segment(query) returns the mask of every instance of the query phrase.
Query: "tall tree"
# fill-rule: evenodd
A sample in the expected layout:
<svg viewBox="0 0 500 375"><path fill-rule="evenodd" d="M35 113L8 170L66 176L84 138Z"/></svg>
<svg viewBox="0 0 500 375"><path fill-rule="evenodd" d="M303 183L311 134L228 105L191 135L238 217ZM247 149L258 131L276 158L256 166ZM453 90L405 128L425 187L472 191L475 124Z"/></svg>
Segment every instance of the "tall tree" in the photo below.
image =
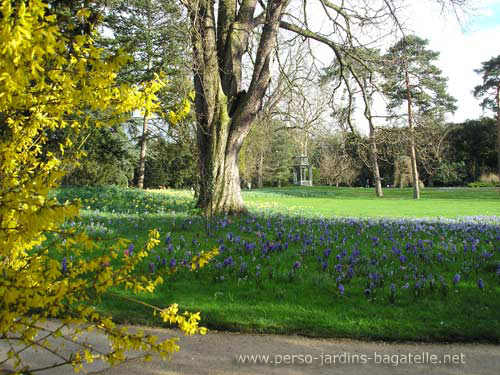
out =
<svg viewBox="0 0 500 375"><path fill-rule="evenodd" d="M151 81L156 74L165 74L171 83L158 93L161 106L160 115L168 109L179 96L185 96L185 92L180 95L176 91L183 91L183 80L187 74L185 62L188 56L184 52L187 48L188 38L182 33L183 23L180 7L174 2L159 0L115 0L110 2L106 12L105 25L113 35L100 41L107 47L114 50L121 49L133 57L133 61L127 65L120 74L120 80L132 84ZM155 114L145 111L141 120L142 131L139 140L140 147L137 184L140 189L144 187L145 166L147 151L147 146L151 133L151 118Z"/></svg>
<svg viewBox="0 0 500 375"><path fill-rule="evenodd" d="M375 3L317 0L324 15L325 28L320 32L309 27L318 25L318 12L309 12L309 4L304 0L218 0L179 0L186 6L191 22L191 34L193 50L195 101L197 119L201 185L198 205L206 211L215 212L238 212L244 210L240 187L240 179L237 162L239 150L260 109L271 78L271 62L276 45L279 28L288 30L287 36L297 34L304 38L318 42L330 47L342 67L339 74L343 77L350 68L348 61L344 63L344 57L361 46L369 45L374 40L368 40L371 34L377 41L381 35L373 30L387 31L388 26L395 25L396 9L394 0L386 0ZM248 79L243 80L243 58L248 53L253 66L245 71ZM286 15L288 3L294 3L294 14ZM256 48L251 44L251 40L255 41ZM454 3L458 0L445 0Z"/></svg>
<svg viewBox="0 0 500 375"><path fill-rule="evenodd" d="M350 30L362 32L366 29L385 23L394 16L386 1L377 9L367 6L350 7L343 3L338 5L326 0L319 0L325 11L325 18L330 23L328 33L313 32L308 26L311 22L311 16L304 10L300 16L284 16L289 0L269 0L259 2L255 0L222 0L218 2L207 0L182 0L190 14L194 62L194 74L198 131L198 142L200 153L201 194L198 202L199 206L212 212L236 212L244 210L240 189L240 180L237 162L239 149L260 109L271 78L271 61L277 42L278 32L280 28L327 45L332 49L338 59L342 60L344 53L360 43ZM243 83L243 57L246 52L250 53L253 64L245 90ZM255 50L249 48L251 38L257 41Z"/></svg>
<svg viewBox="0 0 500 375"><path fill-rule="evenodd" d="M387 67L384 72L386 79L384 90L388 100L388 110L392 113L398 113L402 106L406 103L406 114L409 133L409 151L411 162L413 193L415 199L420 199L419 178L417 163L415 127L415 115L430 117L437 119L443 119L446 112L453 112L456 108L455 104L456 100L447 93L447 78L442 76L442 72L434 63L440 54L427 48L428 40L412 35L407 35L397 42L394 46L390 47L385 57Z"/></svg>
<svg viewBox="0 0 500 375"><path fill-rule="evenodd" d="M498 173L500 178L500 55L498 55L485 62L483 62L481 68L475 70L475 72L482 75L483 84L475 87L474 94L476 97L483 98L481 104L483 108L492 110L495 113L497 125L497 151Z"/></svg>
<svg viewBox="0 0 500 375"><path fill-rule="evenodd" d="M379 82L381 78L379 73L382 62L379 50L373 49L363 48L353 51L353 58L348 54L344 61L348 61L350 68L348 73L351 77L351 81L346 81L347 89L343 91L348 93L350 105L348 106L347 123L354 136L353 141L357 140L358 146L363 149L367 143L355 128L351 118L352 114L352 108L357 98L361 98L363 105L363 115L368 125L369 135L369 145L367 154L363 151L359 153L363 162L372 173L376 196L383 197L382 180L380 173L375 117L373 109L373 104L374 96L381 91L379 87ZM330 76L339 77L335 71L342 68L336 61L333 67L328 68L327 75L327 79Z"/></svg>

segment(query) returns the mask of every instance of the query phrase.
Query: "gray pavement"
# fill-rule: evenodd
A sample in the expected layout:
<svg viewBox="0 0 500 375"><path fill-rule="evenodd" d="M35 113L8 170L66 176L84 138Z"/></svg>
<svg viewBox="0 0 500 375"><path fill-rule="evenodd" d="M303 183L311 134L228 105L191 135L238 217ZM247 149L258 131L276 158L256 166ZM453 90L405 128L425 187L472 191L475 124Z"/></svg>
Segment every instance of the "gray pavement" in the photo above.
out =
<svg viewBox="0 0 500 375"><path fill-rule="evenodd" d="M480 344L440 344L367 342L351 340L327 339L313 339L296 336L260 335L217 332L212 331L205 336L183 337L181 331L145 328L159 337L180 337L180 352L175 354L171 360L163 361L155 357L150 363L137 359L131 360L112 368L102 363L95 363L85 366L80 374L127 375L236 374L248 375L259 374L350 374L354 375L401 374L409 375L418 374L443 374L500 375L500 345ZM30 350L24 353L25 357L32 366L41 367L54 363L57 358L46 353ZM104 336L97 334L92 334L85 338L99 350L106 350L108 345ZM68 375L74 373L70 367L63 366L38 373L45 375ZM75 345L70 343L57 349L60 354L69 353ZM5 344L0 341L0 358L6 355ZM260 356L246 359L246 363L242 363L242 356Z"/></svg>

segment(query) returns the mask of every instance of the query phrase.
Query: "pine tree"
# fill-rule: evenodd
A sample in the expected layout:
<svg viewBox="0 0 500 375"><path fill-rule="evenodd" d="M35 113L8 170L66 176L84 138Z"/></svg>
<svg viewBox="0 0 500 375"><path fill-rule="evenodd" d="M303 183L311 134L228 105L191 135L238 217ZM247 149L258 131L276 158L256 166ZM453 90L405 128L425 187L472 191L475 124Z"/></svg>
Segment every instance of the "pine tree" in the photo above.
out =
<svg viewBox="0 0 500 375"><path fill-rule="evenodd" d="M481 105L485 109L490 109L495 113L497 125L497 150L498 172L500 178L500 54L483 63L480 69L475 70L475 72L482 75L483 84L475 87L474 94L477 97L483 98Z"/></svg>
<svg viewBox="0 0 500 375"><path fill-rule="evenodd" d="M415 113L424 117L442 120L446 112L453 112L456 108L455 104L456 100L447 93L447 78L442 76L442 71L434 64L440 53L427 49L428 41L414 35L410 35L403 38L390 48L385 57L386 67L383 71L385 76L384 91L388 99L388 110L395 114L405 103L410 145L409 149L412 169L413 198L420 199L419 180L415 140Z"/></svg>
<svg viewBox="0 0 500 375"><path fill-rule="evenodd" d="M118 0L111 4L104 20L105 29L113 34L106 38L102 38L101 43L109 49L114 50L121 49L133 57L133 61L126 66L119 75L120 80L129 84L135 84L151 80L155 74L164 74L170 83L157 94L160 101L160 116L164 116L175 104L187 96L190 86L187 82L188 76L187 68L189 59L186 53L188 49L186 36L180 10L175 2L162 0ZM143 189L147 143L151 133L150 124L152 113L146 111L142 118L142 133L140 137L140 153L138 165L138 187Z"/></svg>

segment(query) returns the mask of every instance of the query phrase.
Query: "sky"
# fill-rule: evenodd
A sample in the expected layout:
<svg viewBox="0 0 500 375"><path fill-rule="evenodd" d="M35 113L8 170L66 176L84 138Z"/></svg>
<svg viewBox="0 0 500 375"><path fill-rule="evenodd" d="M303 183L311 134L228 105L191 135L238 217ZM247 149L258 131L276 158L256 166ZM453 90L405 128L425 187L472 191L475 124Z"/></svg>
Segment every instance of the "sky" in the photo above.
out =
<svg viewBox="0 0 500 375"><path fill-rule="evenodd" d="M474 119L480 117L483 113L478 100L474 98L472 91L476 85L481 84L481 77L473 71L480 68L482 62L500 54L500 0L475 0L476 9L460 17L460 23L454 15L442 14L435 1L427 0L413 0L405 11L406 17L406 25L418 35L429 40L429 48L440 53L440 57L436 64L443 71L443 75L449 78L448 85L449 93L457 99L458 110L454 114L449 116L448 120L454 122L461 122L467 119Z"/></svg>

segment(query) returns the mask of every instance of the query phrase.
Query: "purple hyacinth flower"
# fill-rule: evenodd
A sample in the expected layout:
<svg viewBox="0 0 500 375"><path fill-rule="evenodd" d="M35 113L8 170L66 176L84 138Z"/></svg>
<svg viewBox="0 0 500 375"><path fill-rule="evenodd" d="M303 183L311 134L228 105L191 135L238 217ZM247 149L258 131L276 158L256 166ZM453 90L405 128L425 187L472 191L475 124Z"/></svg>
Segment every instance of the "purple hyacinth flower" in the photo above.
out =
<svg viewBox="0 0 500 375"><path fill-rule="evenodd" d="M341 283L340 285L339 283L338 288L340 295L342 295L343 297L345 290L345 289L343 285Z"/></svg>
<svg viewBox="0 0 500 375"><path fill-rule="evenodd" d="M174 268L176 265L176 259L172 259L174 258L171 259L169 264L170 268Z"/></svg>
<svg viewBox="0 0 500 375"><path fill-rule="evenodd" d="M482 279L479 279L477 284L478 286L481 290L484 289L484 283Z"/></svg>
<svg viewBox="0 0 500 375"><path fill-rule="evenodd" d="M233 264L233 258L234 257L230 256L229 257L225 259L223 263L225 267L226 266L232 266Z"/></svg>
<svg viewBox="0 0 500 375"><path fill-rule="evenodd" d="M299 261L296 261L293 265L293 269L297 269L300 268L301 264Z"/></svg>
<svg viewBox="0 0 500 375"><path fill-rule="evenodd" d="M455 274L454 278L453 279L453 285L459 284L457 283L459 282L461 278L460 274Z"/></svg>
<svg viewBox="0 0 500 375"><path fill-rule="evenodd" d="M149 271L152 273L156 272L155 271L155 264L152 262L150 262L149 265Z"/></svg>
<svg viewBox="0 0 500 375"><path fill-rule="evenodd" d="M347 273L347 278L352 279L354 275L354 269L351 267L350 267Z"/></svg>
<svg viewBox="0 0 500 375"><path fill-rule="evenodd" d="M322 271L325 271L328 267L328 262L326 261L325 260L322 264Z"/></svg>
<svg viewBox="0 0 500 375"><path fill-rule="evenodd" d="M368 288L364 290L364 294L367 296L370 296L371 292L372 291Z"/></svg>

